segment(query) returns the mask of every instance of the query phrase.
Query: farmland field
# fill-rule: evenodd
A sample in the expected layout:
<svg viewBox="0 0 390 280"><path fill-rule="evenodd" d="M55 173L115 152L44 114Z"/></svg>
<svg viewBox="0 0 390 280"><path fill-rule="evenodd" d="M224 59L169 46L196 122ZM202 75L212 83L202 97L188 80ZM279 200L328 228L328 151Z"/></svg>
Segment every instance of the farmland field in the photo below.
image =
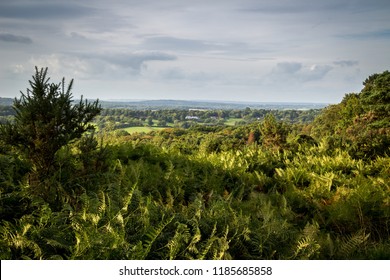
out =
<svg viewBox="0 0 390 280"><path fill-rule="evenodd" d="M134 133L148 133L152 131L159 131L165 129L164 127L129 127L127 128L121 129L119 130L123 130L131 134Z"/></svg>
<svg viewBox="0 0 390 280"><path fill-rule="evenodd" d="M233 126L238 122L242 121L242 118L229 118L229 119L225 121L225 124L229 126Z"/></svg>

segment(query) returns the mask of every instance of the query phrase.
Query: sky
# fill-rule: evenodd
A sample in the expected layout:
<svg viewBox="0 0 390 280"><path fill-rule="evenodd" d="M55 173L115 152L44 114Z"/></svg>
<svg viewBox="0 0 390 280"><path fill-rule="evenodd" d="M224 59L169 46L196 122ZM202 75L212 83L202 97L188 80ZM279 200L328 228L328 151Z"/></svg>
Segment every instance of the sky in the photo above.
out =
<svg viewBox="0 0 390 280"><path fill-rule="evenodd" d="M339 103L346 93L361 92L363 82L369 75L390 69L390 0L228 0L85 0L81 1L69 0L0 0L0 97L20 97L20 91L25 91L37 65L38 69L47 67L52 82L59 83L64 76L67 81L74 79L73 96L104 100L121 99L159 99L281 102Z"/></svg>

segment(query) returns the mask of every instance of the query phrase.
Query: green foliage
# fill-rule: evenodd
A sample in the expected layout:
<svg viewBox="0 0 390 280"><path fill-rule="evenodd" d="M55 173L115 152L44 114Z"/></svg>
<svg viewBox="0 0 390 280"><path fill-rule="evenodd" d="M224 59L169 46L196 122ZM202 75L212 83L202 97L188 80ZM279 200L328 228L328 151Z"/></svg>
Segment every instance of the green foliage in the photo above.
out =
<svg viewBox="0 0 390 280"><path fill-rule="evenodd" d="M318 116L314 122L313 127L313 133L316 137L331 136L336 145L346 149L356 158L372 158L389 154L390 140L390 74L388 70L380 74L374 74L365 80L364 87L359 94L347 94L340 104L328 106L323 113Z"/></svg>
<svg viewBox="0 0 390 280"><path fill-rule="evenodd" d="M284 147L285 146L288 132L288 128L286 124L282 122L277 122L274 116L272 115L267 115L264 120L260 125L260 130L262 137L262 145L266 147L270 147L276 149L280 149Z"/></svg>
<svg viewBox="0 0 390 280"><path fill-rule="evenodd" d="M364 87L361 92L360 97L363 106L367 106L366 111L372 111L379 116L387 119L387 126L389 125L390 109L390 71L386 71L380 74L374 74L368 77L363 83Z"/></svg>
<svg viewBox="0 0 390 280"><path fill-rule="evenodd" d="M5 259L208 259L218 260L241 259L389 259L390 231L390 159L386 153L376 153L374 157L364 154L373 150L373 144L366 149L347 142L376 131L372 124L381 117L372 107L366 112L368 103L361 102L360 95L350 94L340 104L327 108L316 121L321 127L312 130L314 138L301 126L293 126L279 122L270 115L260 122L234 127L195 125L188 129L174 128L138 135L117 135L104 132L88 133L61 146L56 151L48 173L40 178L28 171L36 164L22 150L0 147L0 258ZM30 189L39 185L45 186L46 196L35 195ZM366 125L358 133L357 124L365 121ZM380 75L366 85L372 91L372 85ZM255 113L249 108L245 112L245 117ZM160 111L154 119L162 119L163 115ZM378 142L378 148L385 144L373 136ZM370 114L374 117L364 120Z"/></svg>
<svg viewBox="0 0 390 280"><path fill-rule="evenodd" d="M5 143L14 147L32 163L40 176L48 171L54 162L56 152L63 146L80 137L86 131L94 127L88 123L101 111L97 101L91 104L81 98L80 102L76 105L72 105L72 93L73 79L69 84L65 91L65 80L58 84L50 83L47 74L47 68L39 70L37 69L32 81L29 81L31 89L27 89L26 93L21 92L22 95L20 99L15 99L13 107L16 113L14 122L6 124L0 126L1 134L1 138Z"/></svg>
<svg viewBox="0 0 390 280"><path fill-rule="evenodd" d="M0 139L4 144L13 147L22 156L28 161L32 168L32 171L29 176L30 194L43 197L47 202L54 203L58 203L58 196L61 196L61 186L57 183L50 182L50 178L55 173L58 166L56 164L56 154L64 146L81 137L84 132L93 129L93 125L89 124L92 120L101 110L97 100L93 103L84 102L82 98L78 104L73 105L72 94L73 79L65 90L65 80L58 84L50 83L47 74L47 68L39 70L36 67L36 73L29 82L31 87L26 93L21 92L21 98L15 99L13 107L16 113L13 123L0 124Z"/></svg>

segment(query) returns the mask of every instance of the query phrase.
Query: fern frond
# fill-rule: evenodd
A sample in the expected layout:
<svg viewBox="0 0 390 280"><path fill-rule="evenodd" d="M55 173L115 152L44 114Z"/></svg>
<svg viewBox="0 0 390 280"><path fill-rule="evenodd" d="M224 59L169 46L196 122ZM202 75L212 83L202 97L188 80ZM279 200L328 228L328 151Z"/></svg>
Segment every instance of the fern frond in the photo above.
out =
<svg viewBox="0 0 390 280"><path fill-rule="evenodd" d="M186 251L190 252L191 253L198 254L199 252L198 248L196 246L200 241L202 236L201 233L198 223L198 221L194 219L193 219L188 222L192 225L192 231L193 235L191 241L190 240L188 247L187 245ZM189 257L190 259L193 257Z"/></svg>
<svg viewBox="0 0 390 280"><path fill-rule="evenodd" d="M359 230L359 231L355 233L343 238L340 245L339 249L339 253L340 257L344 258L348 258L352 257L355 252L361 248L368 239L370 235L370 233L366 234L364 230Z"/></svg>
<svg viewBox="0 0 390 280"><path fill-rule="evenodd" d="M220 260L228 258L227 255L228 255L229 245L231 240L228 239L229 230L229 226L226 226L226 228L225 232L223 236L217 239L218 246L217 246L212 259L215 260Z"/></svg>
<svg viewBox="0 0 390 280"><path fill-rule="evenodd" d="M99 213L103 213L106 209L107 206L106 201L106 196L104 192L103 191L99 191L98 195L99 201L99 205L98 207Z"/></svg>
<svg viewBox="0 0 390 280"><path fill-rule="evenodd" d="M177 256L184 244L188 243L188 242L191 237L191 235L188 226L185 224L179 223L175 232L175 234L172 239L168 242L167 246L169 250L169 258L170 260L174 260Z"/></svg>
<svg viewBox="0 0 390 280"><path fill-rule="evenodd" d="M143 244L143 250L140 256L140 259L146 259L151 249L158 237L162 232L167 225L171 223L175 216L171 216L167 221L163 221L156 227L152 228L145 234L146 238L146 240Z"/></svg>
<svg viewBox="0 0 390 280"><path fill-rule="evenodd" d="M294 255L294 259L310 259L319 253L319 251L321 247L316 240L309 236L308 237L304 237L300 240L298 242L295 251Z"/></svg>
<svg viewBox="0 0 390 280"><path fill-rule="evenodd" d="M313 223L313 224L308 223L305 227L302 232L302 237L297 243L294 253L294 259L310 259L315 257L319 255L321 247L317 240L317 236L319 232L319 227L318 223L314 222Z"/></svg>
<svg viewBox="0 0 390 280"><path fill-rule="evenodd" d="M216 228L217 224L215 223L212 231L204 246L202 251L198 254L197 259L202 260L204 259L212 246L216 239L215 235L216 231Z"/></svg>
<svg viewBox="0 0 390 280"><path fill-rule="evenodd" d="M138 184L136 182L131 188L128 193L124 196L123 201L123 206L121 210L121 214L124 215L126 213L127 213L130 202L131 203L133 195Z"/></svg>

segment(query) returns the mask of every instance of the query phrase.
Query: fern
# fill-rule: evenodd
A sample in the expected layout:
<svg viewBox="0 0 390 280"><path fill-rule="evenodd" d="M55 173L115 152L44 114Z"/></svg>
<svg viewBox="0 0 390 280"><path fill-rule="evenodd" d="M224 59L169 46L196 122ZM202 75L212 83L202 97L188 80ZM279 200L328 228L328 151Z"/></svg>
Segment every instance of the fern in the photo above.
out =
<svg viewBox="0 0 390 280"><path fill-rule="evenodd" d="M223 236L218 238L216 244L217 242L217 246L215 246L215 249L213 254L212 259L215 260L229 259L230 257L229 253L228 255L229 245L231 241L232 240L228 238L229 230L229 226L227 226L225 232Z"/></svg>
<svg viewBox="0 0 390 280"><path fill-rule="evenodd" d="M368 239L370 235L370 233L366 234L364 230L360 230L355 233L348 236L342 238L338 250L338 256L341 258L346 258L348 259L354 256L355 252L356 253L363 248Z"/></svg>
<svg viewBox="0 0 390 280"><path fill-rule="evenodd" d="M298 241L295 251L294 255L294 259L309 259L316 256L319 252L318 252L321 247L317 242L316 240L311 237L303 237L302 239Z"/></svg>
<svg viewBox="0 0 390 280"><path fill-rule="evenodd" d="M145 235L146 239L143 243L142 251L140 251L138 257L137 255L137 259L143 259L141 260L147 259L148 256L152 247L155 243L157 239L162 232L166 227L167 225L171 223L174 218L173 216L165 221L160 222L160 223L157 227L153 227L149 229L147 233Z"/></svg>
<svg viewBox="0 0 390 280"><path fill-rule="evenodd" d="M38 243L34 240L30 238L31 231L35 231L37 229L29 223L27 219L22 218L14 225L8 222L9 221L4 221L0 229L0 234L1 238L8 248L10 248L11 254L11 259L21 259L19 258L28 259L32 258L39 259L43 258L43 252L41 248Z"/></svg>
<svg viewBox="0 0 390 280"><path fill-rule="evenodd" d="M216 229L216 225L215 223L212 231L210 235L203 246L201 247L203 247L201 251L197 256L198 261L199 260L201 260L205 259L206 256L211 248L213 244L216 240L217 238L215 237Z"/></svg>
<svg viewBox="0 0 390 280"><path fill-rule="evenodd" d="M194 219L190 220L189 219L189 223L192 227L192 237L185 251L187 251L186 257L189 259L193 259L194 257L190 254L195 254L195 255L199 254L199 251L196 245L201 241L202 235L199 226L198 221Z"/></svg>
<svg viewBox="0 0 390 280"><path fill-rule="evenodd" d="M135 183L123 198L123 202L122 200L123 206L121 210L122 215L123 214L127 213L128 209L129 206L131 202L136 188L137 188L138 184L136 183Z"/></svg>
<svg viewBox="0 0 390 280"><path fill-rule="evenodd" d="M190 241L191 235L188 227L186 224L178 223L178 225L174 235L172 239L168 242L167 246L169 250L169 259L172 260L176 259L176 258L183 247L185 245Z"/></svg>
<svg viewBox="0 0 390 280"><path fill-rule="evenodd" d="M297 243L294 252L293 258L296 259L310 259L319 257L321 246L318 242L319 226L316 222L312 224L307 224L303 230L302 235L303 235Z"/></svg>

